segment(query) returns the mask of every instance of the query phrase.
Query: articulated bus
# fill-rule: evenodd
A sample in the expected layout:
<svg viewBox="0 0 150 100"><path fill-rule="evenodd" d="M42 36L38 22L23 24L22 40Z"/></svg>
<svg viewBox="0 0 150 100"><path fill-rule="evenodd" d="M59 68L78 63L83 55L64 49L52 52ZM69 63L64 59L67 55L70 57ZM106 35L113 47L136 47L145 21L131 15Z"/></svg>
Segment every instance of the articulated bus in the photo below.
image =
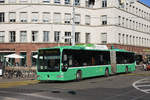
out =
<svg viewBox="0 0 150 100"><path fill-rule="evenodd" d="M126 73L135 71L136 62L135 62L134 58L134 54L135 53L120 49L101 49L93 47L83 46L79 45L81 46L64 46L48 48L42 48L38 50L37 67L37 80L43 81L46 80L60 81L79 80L86 78L98 76L108 76L112 74L121 73Z"/></svg>

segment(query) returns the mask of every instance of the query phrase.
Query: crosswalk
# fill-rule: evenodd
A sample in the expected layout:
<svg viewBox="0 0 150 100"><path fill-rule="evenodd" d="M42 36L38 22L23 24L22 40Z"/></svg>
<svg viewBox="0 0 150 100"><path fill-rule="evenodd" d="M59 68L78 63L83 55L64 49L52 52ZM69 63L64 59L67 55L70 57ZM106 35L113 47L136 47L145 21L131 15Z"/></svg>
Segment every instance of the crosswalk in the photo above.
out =
<svg viewBox="0 0 150 100"><path fill-rule="evenodd" d="M145 93L150 93L150 79L146 78L144 79L142 79L137 81L132 84L132 86L138 90L139 90Z"/></svg>

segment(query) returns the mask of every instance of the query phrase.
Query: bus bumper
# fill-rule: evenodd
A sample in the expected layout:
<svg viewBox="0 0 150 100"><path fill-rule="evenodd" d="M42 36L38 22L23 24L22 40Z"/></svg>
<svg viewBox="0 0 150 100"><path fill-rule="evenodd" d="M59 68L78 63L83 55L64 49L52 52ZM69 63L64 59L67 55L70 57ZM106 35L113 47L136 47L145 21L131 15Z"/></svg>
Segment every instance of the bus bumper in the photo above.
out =
<svg viewBox="0 0 150 100"><path fill-rule="evenodd" d="M60 73L37 73L37 80L42 81L50 80L55 81L63 81L64 79L64 75Z"/></svg>

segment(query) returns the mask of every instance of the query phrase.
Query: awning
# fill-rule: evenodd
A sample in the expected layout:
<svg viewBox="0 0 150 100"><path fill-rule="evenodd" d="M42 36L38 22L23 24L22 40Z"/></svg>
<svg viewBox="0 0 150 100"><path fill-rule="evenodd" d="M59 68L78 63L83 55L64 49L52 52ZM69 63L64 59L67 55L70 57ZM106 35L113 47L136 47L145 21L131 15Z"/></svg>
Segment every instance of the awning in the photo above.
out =
<svg viewBox="0 0 150 100"><path fill-rule="evenodd" d="M37 59L38 57L38 55L31 56L34 58Z"/></svg>
<svg viewBox="0 0 150 100"><path fill-rule="evenodd" d="M17 54L10 54L3 57L10 58L24 58L24 57Z"/></svg>

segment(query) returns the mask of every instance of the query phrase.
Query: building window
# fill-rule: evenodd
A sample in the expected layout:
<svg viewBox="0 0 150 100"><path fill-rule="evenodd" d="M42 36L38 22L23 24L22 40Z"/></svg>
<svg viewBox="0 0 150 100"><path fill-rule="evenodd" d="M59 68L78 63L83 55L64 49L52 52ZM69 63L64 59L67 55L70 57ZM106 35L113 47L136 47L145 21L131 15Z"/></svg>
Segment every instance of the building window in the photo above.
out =
<svg viewBox="0 0 150 100"><path fill-rule="evenodd" d="M129 37L130 36L126 35L126 44L130 43L129 42Z"/></svg>
<svg viewBox="0 0 150 100"><path fill-rule="evenodd" d="M10 12L9 15L9 22L16 22L16 13L14 12Z"/></svg>
<svg viewBox="0 0 150 100"><path fill-rule="evenodd" d="M138 8L136 8L136 15L138 15Z"/></svg>
<svg viewBox="0 0 150 100"><path fill-rule="evenodd" d="M120 45L121 41L121 33L118 33L118 42Z"/></svg>
<svg viewBox="0 0 150 100"><path fill-rule="evenodd" d="M86 15L85 18L85 23L86 25L90 25L91 19L92 18L88 15Z"/></svg>
<svg viewBox="0 0 150 100"><path fill-rule="evenodd" d="M90 33L85 33L85 43L90 43Z"/></svg>
<svg viewBox="0 0 150 100"><path fill-rule="evenodd" d="M118 16L118 25L121 25L121 16Z"/></svg>
<svg viewBox="0 0 150 100"><path fill-rule="evenodd" d="M0 22L4 22L5 18L4 16L4 12L0 12Z"/></svg>
<svg viewBox="0 0 150 100"><path fill-rule="evenodd" d="M71 43L71 32L65 32L65 43Z"/></svg>
<svg viewBox="0 0 150 100"><path fill-rule="evenodd" d="M31 20L33 22L38 22L39 16L38 17L38 12L32 12L32 13L31 17L32 15Z"/></svg>
<svg viewBox="0 0 150 100"><path fill-rule="evenodd" d="M16 3L16 0L8 0L9 3Z"/></svg>
<svg viewBox="0 0 150 100"><path fill-rule="evenodd" d="M53 19L54 23L61 23L61 14L59 13L54 13Z"/></svg>
<svg viewBox="0 0 150 100"><path fill-rule="evenodd" d="M20 0L20 3L27 3L27 0Z"/></svg>
<svg viewBox="0 0 150 100"><path fill-rule="evenodd" d="M54 0L54 3L56 3L60 4L60 0Z"/></svg>
<svg viewBox="0 0 150 100"><path fill-rule="evenodd" d="M129 28L132 29L132 20L129 20Z"/></svg>
<svg viewBox="0 0 150 100"><path fill-rule="evenodd" d="M77 24L80 24L80 16L81 15L77 14L76 13L74 21L76 25Z"/></svg>
<svg viewBox="0 0 150 100"><path fill-rule="evenodd" d="M106 44L107 42L107 33L101 33L101 42L102 44Z"/></svg>
<svg viewBox="0 0 150 100"><path fill-rule="evenodd" d="M31 0L32 3L39 3L39 0Z"/></svg>
<svg viewBox="0 0 150 100"><path fill-rule="evenodd" d="M107 7L107 0L102 0L102 7Z"/></svg>
<svg viewBox="0 0 150 100"><path fill-rule="evenodd" d="M70 23L71 19L71 14L69 13L65 13L65 22L63 23Z"/></svg>
<svg viewBox="0 0 150 100"><path fill-rule="evenodd" d="M126 5L126 11L128 11L129 6L127 2Z"/></svg>
<svg viewBox="0 0 150 100"><path fill-rule="evenodd" d="M4 0L0 0L0 3L4 3L6 1Z"/></svg>
<svg viewBox="0 0 150 100"><path fill-rule="evenodd" d="M5 32L4 31L0 31L0 41L1 43L4 42L5 38Z"/></svg>
<svg viewBox="0 0 150 100"><path fill-rule="evenodd" d="M133 36L133 45L135 45L135 36Z"/></svg>
<svg viewBox="0 0 150 100"><path fill-rule="evenodd" d="M33 56L36 56L37 54L37 52L32 52L31 55L32 59L31 57L32 62L32 66L36 66L37 60L37 58Z"/></svg>
<svg viewBox="0 0 150 100"><path fill-rule="evenodd" d="M136 31L138 28L138 22L136 22Z"/></svg>
<svg viewBox="0 0 150 100"><path fill-rule="evenodd" d="M132 42L132 36L130 34L129 39L129 43L131 46Z"/></svg>
<svg viewBox="0 0 150 100"><path fill-rule="evenodd" d="M27 22L27 16L28 18L27 13L28 12L21 12L20 15L20 22Z"/></svg>
<svg viewBox="0 0 150 100"><path fill-rule="evenodd" d="M101 17L102 21L102 25L106 25L107 23L107 15L102 15Z"/></svg>
<svg viewBox="0 0 150 100"><path fill-rule="evenodd" d="M80 0L75 0L75 5L80 5Z"/></svg>
<svg viewBox="0 0 150 100"><path fill-rule="evenodd" d="M49 22L50 22L50 13L48 12L43 12L43 22L46 22L44 23Z"/></svg>
<svg viewBox="0 0 150 100"><path fill-rule="evenodd" d="M122 21L122 25L124 28L124 23L125 19L123 16Z"/></svg>
<svg viewBox="0 0 150 100"><path fill-rule="evenodd" d="M70 0L65 0L65 4L70 4Z"/></svg>
<svg viewBox="0 0 150 100"><path fill-rule="evenodd" d="M54 40L55 42L59 42L60 40L60 31L54 31Z"/></svg>
<svg viewBox="0 0 150 100"><path fill-rule="evenodd" d="M135 21L133 21L132 29L135 29Z"/></svg>
<svg viewBox="0 0 150 100"><path fill-rule="evenodd" d="M75 43L80 43L80 32L75 32Z"/></svg>
<svg viewBox="0 0 150 100"><path fill-rule="evenodd" d="M37 42L38 40L38 31L32 31L32 42Z"/></svg>
<svg viewBox="0 0 150 100"><path fill-rule="evenodd" d="M50 3L50 0L43 0L43 3Z"/></svg>
<svg viewBox="0 0 150 100"><path fill-rule="evenodd" d="M50 32L48 31L44 31L43 34L43 42L48 42L49 40L49 36Z"/></svg>
<svg viewBox="0 0 150 100"><path fill-rule="evenodd" d="M95 0L86 0L85 2L85 6L88 7L93 8L94 4L95 4Z"/></svg>
<svg viewBox="0 0 150 100"><path fill-rule="evenodd" d="M10 31L9 34L10 34L10 38L9 42L16 42L16 32L14 31Z"/></svg>
<svg viewBox="0 0 150 100"><path fill-rule="evenodd" d="M122 43L125 44L125 34L122 34Z"/></svg>
<svg viewBox="0 0 150 100"><path fill-rule="evenodd" d="M129 25L128 19L126 19L126 26L128 29L128 23Z"/></svg>
<svg viewBox="0 0 150 100"><path fill-rule="evenodd" d="M25 52L20 52L20 55L24 57L23 59L20 59L20 64L18 65L23 66L25 67L26 65L26 59L27 53Z"/></svg>
<svg viewBox="0 0 150 100"><path fill-rule="evenodd" d="M27 42L27 31L21 31L20 34L20 42Z"/></svg>

